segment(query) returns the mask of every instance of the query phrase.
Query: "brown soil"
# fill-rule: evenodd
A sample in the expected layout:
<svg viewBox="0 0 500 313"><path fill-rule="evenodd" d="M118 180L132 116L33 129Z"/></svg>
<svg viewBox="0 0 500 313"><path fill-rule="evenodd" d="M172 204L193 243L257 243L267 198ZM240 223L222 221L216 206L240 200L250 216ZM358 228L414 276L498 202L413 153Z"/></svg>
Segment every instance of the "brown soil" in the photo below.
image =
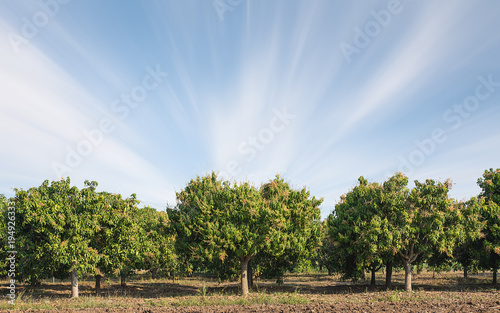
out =
<svg viewBox="0 0 500 313"><path fill-rule="evenodd" d="M481 299L477 300L436 301L406 302L385 302L363 303L331 303L300 305L266 305L244 306L220 306L198 307L189 307L175 308L171 307L149 308L131 308L123 309L115 308L59 310L27 310L22 312L72 312L85 313L89 312L106 313L154 313L158 312L165 313L190 312L210 313L221 312L229 313L250 312L308 312L312 313L333 312L396 312L400 313L407 312L500 312L500 299L496 301L492 299L486 300Z"/></svg>

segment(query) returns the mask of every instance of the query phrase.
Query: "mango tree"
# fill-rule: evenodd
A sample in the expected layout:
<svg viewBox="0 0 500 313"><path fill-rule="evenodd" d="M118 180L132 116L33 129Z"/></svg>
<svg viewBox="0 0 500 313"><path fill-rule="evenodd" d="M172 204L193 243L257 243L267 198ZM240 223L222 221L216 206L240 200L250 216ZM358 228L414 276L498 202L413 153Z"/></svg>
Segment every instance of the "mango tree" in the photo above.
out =
<svg viewBox="0 0 500 313"><path fill-rule="evenodd" d="M415 181L415 185L408 197L408 201L398 206L394 206L394 217L392 220L392 239L394 250L401 258L405 271L405 291L412 291L411 278L411 268L412 264L419 256L426 257L435 252L451 255L457 241L465 234L462 222L463 217L460 211L453 204L453 200L448 197L448 192L451 187L451 181L439 182L429 179L422 183Z"/></svg>
<svg viewBox="0 0 500 313"><path fill-rule="evenodd" d="M345 195L342 196L340 202L336 205L335 210L327 219L330 235L335 245L337 266L344 279L358 279L366 269L371 270L371 285L375 285L375 272L384 264L386 268L386 286L390 288L392 281L392 269L396 259L392 240L395 214L397 208L405 205L409 192L407 188L407 179L402 173L397 173L382 184L369 182L363 177L358 178L358 185Z"/></svg>
<svg viewBox="0 0 500 313"><path fill-rule="evenodd" d="M318 247L316 247L313 258L313 262L315 262L319 267L321 271L322 268L326 268L328 272L328 275L332 275L334 271L338 270L335 265L337 261L338 254L333 243L333 241L328 232L327 220L322 221L320 228L321 237L321 241Z"/></svg>
<svg viewBox="0 0 500 313"><path fill-rule="evenodd" d="M484 267L493 270L493 284L497 284L497 274L500 267L500 169L491 169L484 172L483 177L479 178L477 182L482 189L480 196L484 198L485 202L481 209L482 220L485 224L482 241L483 253L482 263Z"/></svg>
<svg viewBox="0 0 500 313"><path fill-rule="evenodd" d="M356 280L362 275L365 269L371 270L371 285L375 285L375 272L386 263L384 257L392 257L392 248L390 244L390 224L387 218L387 214L383 209L383 186L377 183L369 183L365 178L359 177L357 186L341 198L340 202L335 206L335 212L328 217L329 231L339 257L338 267L344 279L350 278Z"/></svg>
<svg viewBox="0 0 500 313"><path fill-rule="evenodd" d="M8 239L9 233L7 225L8 225L8 199L2 194L0 194L0 254L0 277L4 277L7 276L7 251L9 251L8 246ZM14 225L11 224L14 228L13 234L15 235L15 219L14 221Z"/></svg>
<svg viewBox="0 0 500 313"><path fill-rule="evenodd" d="M248 263L259 253L267 253L276 257L283 256L286 251L296 250L299 254L310 246L310 235L314 233L314 225L319 219L319 207L312 205L319 202L313 198L303 201L303 194L309 196L306 191L292 192L279 177L265 185L259 190L248 183L237 184L219 180L215 173L202 177L198 177L190 182L181 192L177 193L178 205L177 209L168 209L168 214L176 228L178 236L178 246L183 253L187 253L204 263L209 263L219 260L224 264L227 258L232 265L235 259L240 262L241 286L242 295L248 295ZM291 225L300 225L302 229L291 229ZM302 201L303 202L292 205L292 201ZM279 199L287 200L279 203ZM291 198L286 198L288 193Z"/></svg>
<svg viewBox="0 0 500 313"><path fill-rule="evenodd" d="M136 196L133 193L130 198L123 199L120 194L113 194L106 192L100 192L99 197L101 210L96 214L98 226L91 243L92 248L99 252L99 258L95 278L96 283L95 287L97 294L100 290L100 280L103 275L119 275L122 287L126 285L126 278L137 265L140 259L140 255L141 247L144 243L145 235L140 225Z"/></svg>
<svg viewBox="0 0 500 313"><path fill-rule="evenodd" d="M468 279L468 272L473 269L477 269L479 266L479 261L481 253L481 242L480 235L484 227L485 222L483 222L481 213L485 203L484 198L478 198L474 197L467 201L459 202L455 204L461 211L463 216L464 235L458 243L453 253L453 259L462 266L464 278Z"/></svg>
<svg viewBox="0 0 500 313"><path fill-rule="evenodd" d="M175 237L170 231L171 228L170 221L166 212L157 210L147 206L137 211L137 217L143 233L143 241L140 250L141 255L140 268L149 270L154 280L161 270L166 270L172 275L176 268L177 264L177 260L175 252Z"/></svg>
<svg viewBox="0 0 500 313"><path fill-rule="evenodd" d="M394 219L399 208L404 207L407 201L409 191L407 187L408 179L405 175L398 171L381 185L382 190L380 203L381 205L379 210L381 217L387 224L385 229L386 231L385 239L388 240L386 248L384 252L382 252L381 256L385 263L386 271L386 280L385 284L388 289L392 286L392 279L393 267L399 265L401 261L395 249L392 241L395 227Z"/></svg>
<svg viewBox="0 0 500 313"><path fill-rule="evenodd" d="M492 282L495 286L498 282L497 276L500 265L500 206L493 202L491 202L487 205L483 206L481 211L482 219L485 223L485 226L483 230L483 237L481 241L482 245L481 262L483 268L491 270L493 273L493 280Z"/></svg>
<svg viewBox="0 0 500 313"><path fill-rule="evenodd" d="M273 278L277 278L279 283L282 283L285 271L291 271L296 267L298 263L311 259L315 250L319 245L321 241L321 227L319 207L323 200L314 198L310 196L310 192L305 188L297 190L293 189L288 183L278 176L269 182L262 185L260 191L265 206L269 207L275 224L279 226L276 236L280 238L280 246L275 248L261 251L257 254L255 266L260 267L260 271L264 277Z"/></svg>
<svg viewBox="0 0 500 313"><path fill-rule="evenodd" d="M218 258L222 263L228 256L238 258L241 266L241 287L243 296L248 294L247 273L248 262L264 244L264 235L271 226L265 218L268 215L257 190L248 183L230 185L230 182L218 180L216 174L213 173L202 178L198 177L190 182L182 192L177 193L178 205L178 210L168 210L170 217L175 222L178 233L178 239L185 251L192 254L203 262L209 263Z"/></svg>
<svg viewBox="0 0 500 313"><path fill-rule="evenodd" d="M31 188L27 191L15 189L16 225L18 229L18 242L19 274L29 282L38 283L41 279L51 275L62 277L67 277L70 273L72 287L71 291L72 297L78 297L78 273L93 273L98 259L98 252L90 247L90 242L97 228L97 224L94 217L100 208L94 189L95 182L85 182L85 188L81 191L70 185L70 178L64 180L50 182L46 180L41 186Z"/></svg>

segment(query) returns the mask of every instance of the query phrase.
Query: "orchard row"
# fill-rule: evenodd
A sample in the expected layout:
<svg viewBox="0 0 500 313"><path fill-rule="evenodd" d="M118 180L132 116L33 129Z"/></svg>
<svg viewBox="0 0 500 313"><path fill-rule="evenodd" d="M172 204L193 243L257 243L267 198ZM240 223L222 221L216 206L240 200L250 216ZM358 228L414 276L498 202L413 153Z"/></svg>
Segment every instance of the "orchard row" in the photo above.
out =
<svg viewBox="0 0 500 313"><path fill-rule="evenodd" d="M1 212L0 227L2 234L0 276L9 277L13 283L20 281L34 285L49 277L64 279L71 277L73 298L78 296L78 277L92 274L95 278L95 289L99 294L101 277L119 276L123 285L130 274L138 270L148 270L152 276L182 274L189 275L198 271L209 272L221 280L240 278L242 295L247 295L254 277L277 278L279 283L285 274L303 264L323 266L347 279L356 280L368 270L374 279L377 270L384 266L387 274L386 283L390 287L393 266L405 268L405 288L411 290L411 266L425 262L432 265L460 263L465 272L481 268L493 271L495 284L500 261L500 169L490 169L477 181L482 191L480 195L462 203L449 197L450 181L440 182L432 180L416 181L413 189L408 189L408 178L399 172L382 183L369 182L361 176L356 186L343 196L326 221L320 221L320 206L323 200L313 197L306 188L294 189L279 176L258 187L246 182L240 183L224 181L214 173L191 180L184 189L177 193L177 206L161 211L148 207L139 208L135 194L126 199L118 194L97 191L97 182L86 181L83 189L72 186L69 179L44 183L28 190L15 190L15 196L9 200L0 195ZM10 271L9 254L15 242L15 267Z"/></svg>

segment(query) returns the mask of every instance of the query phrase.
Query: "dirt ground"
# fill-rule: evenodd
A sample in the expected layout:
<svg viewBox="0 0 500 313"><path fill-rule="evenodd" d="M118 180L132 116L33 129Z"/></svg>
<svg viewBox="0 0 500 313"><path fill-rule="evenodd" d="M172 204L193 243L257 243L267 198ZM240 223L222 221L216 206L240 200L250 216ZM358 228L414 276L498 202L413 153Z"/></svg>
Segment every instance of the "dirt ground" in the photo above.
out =
<svg viewBox="0 0 500 313"><path fill-rule="evenodd" d="M133 308L121 309L117 308L58 310L27 310L21 312L33 312L84 313L90 312L105 313L174 313L187 312L192 313L197 312L204 313L221 312L228 313L251 312L259 313L264 312L308 312L312 313L333 312L396 312L400 313L409 312L500 312L500 300L478 300L474 301L466 300L448 301L396 302L352 303L311 304L303 305L263 305L241 306L220 306L198 307L189 307L175 308L171 307L149 308Z"/></svg>

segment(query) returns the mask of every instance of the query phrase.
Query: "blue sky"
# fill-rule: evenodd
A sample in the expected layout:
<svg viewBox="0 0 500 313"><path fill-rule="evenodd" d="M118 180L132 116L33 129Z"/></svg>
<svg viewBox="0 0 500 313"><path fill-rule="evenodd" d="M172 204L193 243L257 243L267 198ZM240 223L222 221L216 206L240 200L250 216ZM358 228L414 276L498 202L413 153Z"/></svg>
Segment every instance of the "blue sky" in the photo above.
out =
<svg viewBox="0 0 500 313"><path fill-rule="evenodd" d="M307 186L316 197L324 197L322 216L327 217L342 194L348 192L362 175L373 181L382 181L397 171L404 171L411 180L453 178L452 196L461 200L479 194L476 182L485 169L500 167L500 3L496 1L294 1L192 0L166 1L29 0L0 2L0 121L0 194L13 195L13 188L27 188L68 175L78 187L87 179L98 181L101 190L137 195L144 203L160 209L175 204L175 195L193 178L214 170L230 180L249 180L258 185L279 173L295 187Z"/></svg>

